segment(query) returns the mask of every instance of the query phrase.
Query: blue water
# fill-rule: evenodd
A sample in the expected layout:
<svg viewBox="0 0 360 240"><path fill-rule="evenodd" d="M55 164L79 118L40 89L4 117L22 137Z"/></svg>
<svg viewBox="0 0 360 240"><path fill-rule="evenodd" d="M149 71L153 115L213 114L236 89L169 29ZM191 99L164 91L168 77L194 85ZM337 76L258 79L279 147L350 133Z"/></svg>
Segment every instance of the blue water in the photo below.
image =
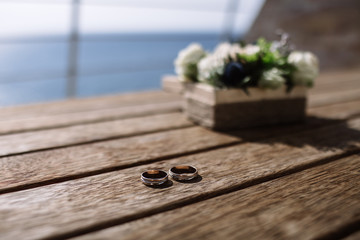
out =
<svg viewBox="0 0 360 240"><path fill-rule="evenodd" d="M160 88L160 81L163 74L173 74L173 61L180 50L192 42L199 42L208 50L212 50L219 41L219 35L215 34L138 34L136 35L103 35L83 36L79 44L78 66L77 97L81 97L147 90ZM68 52L68 44L65 38L44 38L39 38L19 41L0 42L0 106L56 100L66 98L66 80Z"/></svg>

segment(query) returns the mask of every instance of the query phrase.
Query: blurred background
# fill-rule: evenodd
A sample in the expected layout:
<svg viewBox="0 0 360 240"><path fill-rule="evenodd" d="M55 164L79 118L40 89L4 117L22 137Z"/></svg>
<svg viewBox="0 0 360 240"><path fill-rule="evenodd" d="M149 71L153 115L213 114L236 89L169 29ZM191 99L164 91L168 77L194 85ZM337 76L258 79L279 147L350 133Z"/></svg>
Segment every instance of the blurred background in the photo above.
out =
<svg viewBox="0 0 360 240"><path fill-rule="evenodd" d="M263 0L242 1L236 0L181 0L29 0L0 0L0 106L62 99L68 97L80 97L138 91L152 89L159 89L161 76L173 72L173 63L178 51L195 41L201 43L206 49L210 50L221 41L239 39L247 32L262 6Z"/></svg>
<svg viewBox="0 0 360 240"><path fill-rule="evenodd" d="M289 0L195 0L57 0L0 0L0 106L56 100L71 97L81 97L139 91L160 88L161 75L173 73L173 61L179 51L191 42L199 42L209 51L219 42L243 39L252 42L262 35L271 40L276 38L275 31L280 28L289 33L295 46L300 49L312 51L319 56L322 70L330 70L342 68L357 68L360 64L360 27L360 0L305 0L301 1Z"/></svg>

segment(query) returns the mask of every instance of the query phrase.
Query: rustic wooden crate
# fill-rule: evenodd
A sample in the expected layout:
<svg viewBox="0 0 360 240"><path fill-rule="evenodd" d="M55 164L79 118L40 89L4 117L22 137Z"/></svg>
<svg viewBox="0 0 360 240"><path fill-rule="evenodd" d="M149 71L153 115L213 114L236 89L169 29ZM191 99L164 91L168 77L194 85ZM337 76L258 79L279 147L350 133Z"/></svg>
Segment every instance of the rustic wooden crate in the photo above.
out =
<svg viewBox="0 0 360 240"><path fill-rule="evenodd" d="M275 90L265 90L257 88L249 88L249 96L242 89L217 89L209 85L200 83L196 84L188 85L184 91L184 111L187 115L189 119L198 124L213 129L226 130L257 126L300 122L305 119L306 101L306 97L307 91L305 87L296 87L289 93L286 92L285 87Z"/></svg>
<svg viewBox="0 0 360 240"><path fill-rule="evenodd" d="M167 92L179 94L183 94L187 85L190 85L194 83L189 83L181 82L177 76L171 75L167 75L162 78L162 89Z"/></svg>

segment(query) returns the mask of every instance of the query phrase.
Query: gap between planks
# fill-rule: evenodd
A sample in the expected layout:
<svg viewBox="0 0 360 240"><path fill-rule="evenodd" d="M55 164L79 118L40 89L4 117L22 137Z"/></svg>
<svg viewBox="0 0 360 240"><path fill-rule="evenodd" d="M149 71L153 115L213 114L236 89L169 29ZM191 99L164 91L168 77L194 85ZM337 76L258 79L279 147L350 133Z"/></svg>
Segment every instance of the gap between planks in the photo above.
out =
<svg viewBox="0 0 360 240"><path fill-rule="evenodd" d="M4 121L0 122L0 135L6 135L20 133L39 131L68 127L79 125L85 125L104 122L134 118L145 116L150 116L160 114L176 112L180 112L181 101L168 101L170 102L160 103L146 104L135 106L125 107L123 106L118 108L94 111L83 113L85 112L68 113L68 114L53 116L40 116L35 118Z"/></svg>
<svg viewBox="0 0 360 240"><path fill-rule="evenodd" d="M0 187L0 195L3 194L8 193L30 189L44 186L78 179L97 175L134 167L140 166L144 164L149 164L170 159L201 153L227 147L233 146L239 144L239 141L234 142L226 143L210 147L200 149L196 150L192 150L185 152L181 153L177 153L166 155L160 157L147 159L125 164L120 165L101 168L94 170L90 170L74 174L65 174L61 177L52 177L46 180L38 181L30 181L30 182L8 187ZM1 183L6 183L10 181L4 181L0 182L0 186L4 185Z"/></svg>
<svg viewBox="0 0 360 240"><path fill-rule="evenodd" d="M99 143L67 147L50 150L42 150L32 153L15 155L0 159L1 168L0 183L0 193L5 193L33 188L95 175L155 162L231 146L244 143L246 141L251 141L288 135L301 131L310 131L316 127L323 127L335 124L345 124L340 121L325 121L316 118L306 124L302 125L295 125L266 128L259 128L227 133L218 133L206 130L200 127L196 127L142 135L124 139L119 139L112 141L100 141ZM343 106L345 105L340 105L333 109L325 108L324 110L328 115L332 111L338 112L338 109L350 109ZM63 170L62 165L67 165L66 169Z"/></svg>
<svg viewBox="0 0 360 240"><path fill-rule="evenodd" d="M93 111L118 108L121 107L134 107L141 105L152 103L163 103L173 101L179 101L181 97L158 90L157 91L153 91L130 93L121 94L106 96L100 96L89 98L68 99L66 100L42 103L7 107L1 107L0 116L1 120L30 119L45 116L54 116L71 113L75 113Z"/></svg>
<svg viewBox="0 0 360 240"><path fill-rule="evenodd" d="M93 124L74 126L64 128L47 130L32 133L32 132L8 135L0 136L0 156L8 156L48 149L52 149L76 145L82 145L90 143L144 134L151 133L173 129L186 128L184 127L194 126L180 113L169 113L150 116L104 122Z"/></svg>
<svg viewBox="0 0 360 240"><path fill-rule="evenodd" d="M360 171L360 155L352 155L345 158L341 158L336 161L326 162L301 171L294 172L292 176L287 175L244 188L239 191L235 191L189 205L179 209L169 210L147 217L96 232L89 231L86 235L76 238L77 240L112 239L118 236L128 240L145 238L154 239L264 239L287 239L291 238L304 239L339 239L347 236L357 231L360 223L360 209L359 204L360 189L355 188L360 182L359 175L355 173ZM338 221L332 221L335 217ZM166 235L163 234L166 227ZM352 209L348 207L352 205Z"/></svg>
<svg viewBox="0 0 360 240"><path fill-rule="evenodd" d="M360 148L359 137L360 123L356 120L347 126L353 130L336 126L329 126L309 132L300 133L285 137L267 140L263 142L251 142L240 145L156 163L153 167L165 169L174 164L182 164L191 162L199 168L203 180L192 184L183 184L174 182L172 187L161 189L154 189L143 186L139 179L139 173L150 166L147 165L95 176L19 192L5 194L0 196L0 207L3 221L0 227L4 239L22 238L21 234L35 238L57 238L68 237L107 227L111 224L119 224L168 210L173 209L244 188L330 162L359 152ZM23 212L25 208L27 215Z"/></svg>
<svg viewBox="0 0 360 240"><path fill-rule="evenodd" d="M169 113L143 117L138 117L134 118L89 124L67 127L56 129L44 130L33 133L31 132L0 136L0 156L8 156L14 154L30 152L61 147L65 147L81 143L86 144L95 141L113 139L140 133L154 132L166 129L176 128L180 126L187 126L194 125L185 120L185 116L179 113ZM168 116L169 118L168 122L163 122L165 121L161 116ZM140 131L136 131L132 125L137 125ZM339 112L346 112L346 109L339 109ZM132 128L132 132L130 134L127 128ZM168 127L160 126L168 124ZM154 121L158 121L158 123L154 123ZM114 132L110 130L114 128ZM354 106L349 107L354 108Z"/></svg>
<svg viewBox="0 0 360 240"><path fill-rule="evenodd" d="M181 101L174 101L176 102L171 102L125 107L123 106L118 108L94 111L85 113L81 112L73 113L69 113L64 115L52 116L42 116L30 119L15 119L8 121L4 121L0 122L0 136L5 135L30 132L57 129L80 125L85 125L123 119L135 118L143 116L148 116L165 113L178 112L181 110ZM360 90L356 89L350 89L349 91L339 92L338 91L333 94L326 93L316 94L310 94L308 101L311 108L326 106L332 104L344 103L358 100L360 95Z"/></svg>

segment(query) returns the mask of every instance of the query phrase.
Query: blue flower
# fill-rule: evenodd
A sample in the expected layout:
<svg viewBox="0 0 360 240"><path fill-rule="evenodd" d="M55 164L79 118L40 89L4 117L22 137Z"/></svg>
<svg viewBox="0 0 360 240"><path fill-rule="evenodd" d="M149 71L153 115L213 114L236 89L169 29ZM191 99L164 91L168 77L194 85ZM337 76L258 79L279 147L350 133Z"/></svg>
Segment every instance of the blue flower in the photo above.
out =
<svg viewBox="0 0 360 240"><path fill-rule="evenodd" d="M225 85L225 86L234 87L239 86L242 82L246 76L246 74L244 68L242 64L237 62L231 62L226 65L224 73L222 80Z"/></svg>

